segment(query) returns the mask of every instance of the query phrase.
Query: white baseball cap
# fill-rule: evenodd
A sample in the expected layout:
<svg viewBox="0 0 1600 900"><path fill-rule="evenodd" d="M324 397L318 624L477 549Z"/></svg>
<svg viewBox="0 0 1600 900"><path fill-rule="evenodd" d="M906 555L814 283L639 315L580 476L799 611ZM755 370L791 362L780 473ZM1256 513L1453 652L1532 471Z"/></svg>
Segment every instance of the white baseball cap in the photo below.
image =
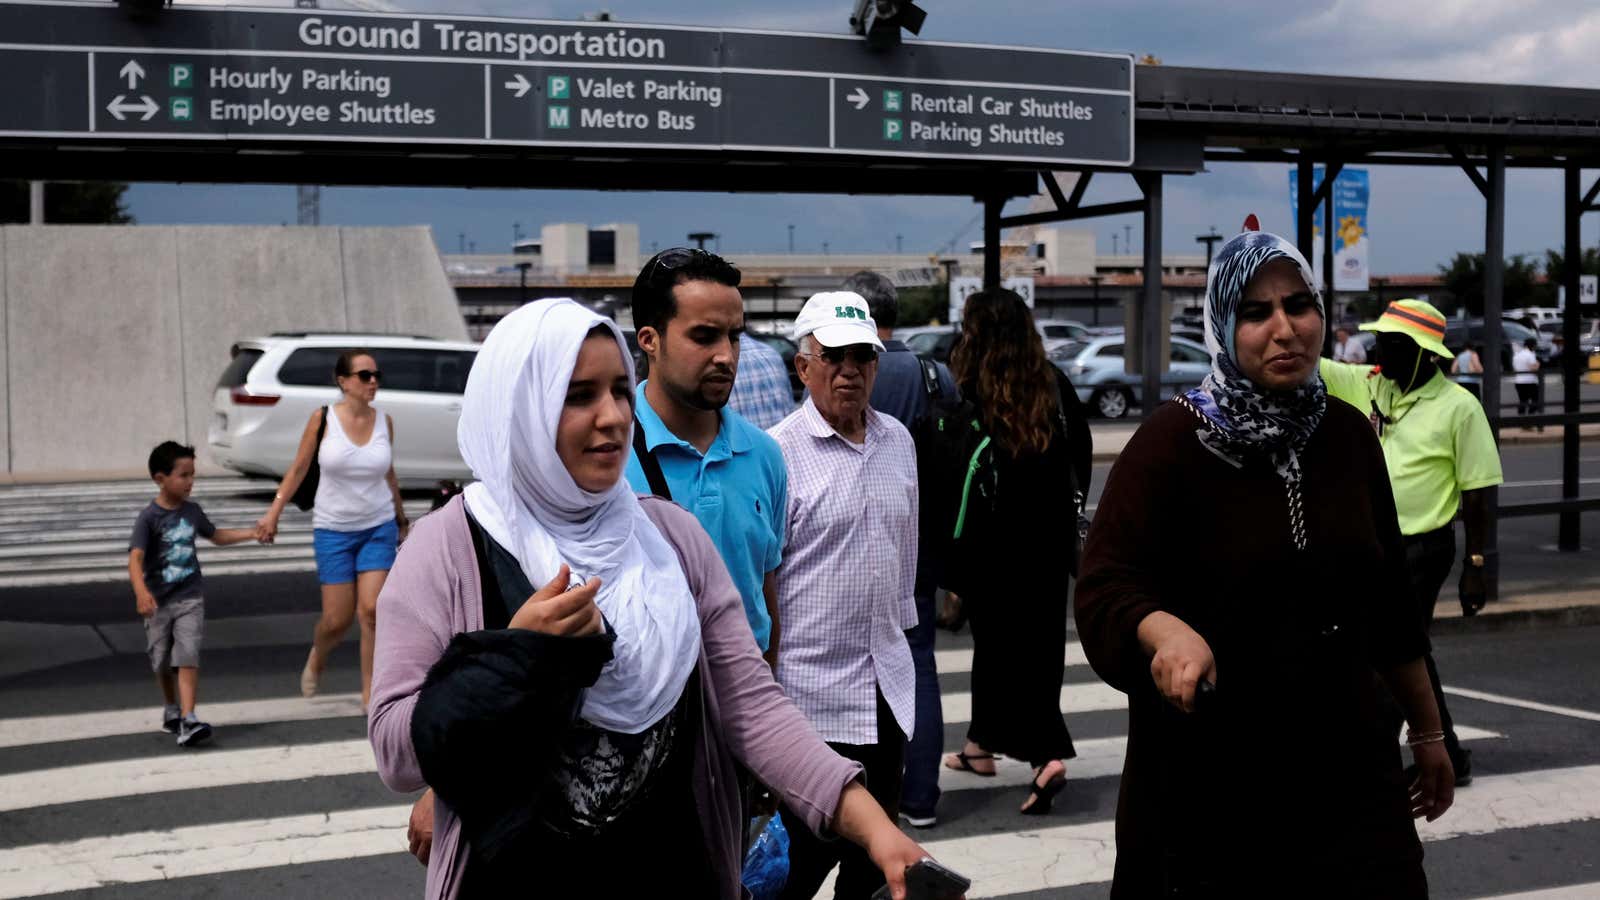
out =
<svg viewBox="0 0 1600 900"><path fill-rule="evenodd" d="M817 293L807 300L796 320L792 337L798 344L806 335L813 335L822 346L831 348L863 344L869 344L881 352L885 349L877 334L877 327L864 298L855 292L840 291Z"/></svg>

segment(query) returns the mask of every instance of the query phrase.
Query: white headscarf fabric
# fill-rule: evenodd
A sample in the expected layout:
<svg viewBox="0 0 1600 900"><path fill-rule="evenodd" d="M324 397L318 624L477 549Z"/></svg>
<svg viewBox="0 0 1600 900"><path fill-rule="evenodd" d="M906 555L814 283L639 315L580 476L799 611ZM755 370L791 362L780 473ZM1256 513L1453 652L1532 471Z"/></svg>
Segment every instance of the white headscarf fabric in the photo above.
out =
<svg viewBox="0 0 1600 900"><path fill-rule="evenodd" d="M468 378L458 430L459 450L478 481L467 488L464 500L479 526L516 557L535 588L554 578L563 562L571 568L574 583L601 578L596 604L617 634L613 658L584 697L581 716L592 725L614 731L638 734L661 720L675 706L700 654L700 627L696 607L676 553L645 514L625 478L606 491L594 494L578 486L556 452L557 430L580 347L592 328L604 325L613 335L633 383L632 359L616 325L570 299L546 299L519 308L496 325L483 344Z"/></svg>

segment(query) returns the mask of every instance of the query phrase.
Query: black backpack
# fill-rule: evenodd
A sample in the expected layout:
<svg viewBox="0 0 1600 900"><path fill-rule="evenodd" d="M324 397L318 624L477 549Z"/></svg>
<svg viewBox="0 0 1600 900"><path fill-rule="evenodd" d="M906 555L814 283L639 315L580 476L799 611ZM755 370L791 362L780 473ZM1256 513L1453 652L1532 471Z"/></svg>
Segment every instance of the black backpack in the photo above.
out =
<svg viewBox="0 0 1600 900"><path fill-rule="evenodd" d="M984 569L984 541L991 530L999 484L992 443L976 407L966 399L935 401L930 411L912 425L918 460L920 554L924 560L932 560L937 585L958 594L966 593Z"/></svg>

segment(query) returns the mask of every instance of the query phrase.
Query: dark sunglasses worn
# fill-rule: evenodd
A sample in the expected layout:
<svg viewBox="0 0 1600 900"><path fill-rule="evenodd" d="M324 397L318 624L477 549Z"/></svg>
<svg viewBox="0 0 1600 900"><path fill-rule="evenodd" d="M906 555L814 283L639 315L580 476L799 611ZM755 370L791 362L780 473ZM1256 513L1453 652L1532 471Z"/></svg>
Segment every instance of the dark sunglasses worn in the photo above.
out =
<svg viewBox="0 0 1600 900"><path fill-rule="evenodd" d="M849 359L859 366L867 366L877 362L879 354L875 348L865 345L854 345L846 347L824 348L818 354L807 354L821 359L832 366L839 366Z"/></svg>
<svg viewBox="0 0 1600 900"><path fill-rule="evenodd" d="M372 370L364 369L350 373L356 377L363 383L381 381L382 375L381 370Z"/></svg>

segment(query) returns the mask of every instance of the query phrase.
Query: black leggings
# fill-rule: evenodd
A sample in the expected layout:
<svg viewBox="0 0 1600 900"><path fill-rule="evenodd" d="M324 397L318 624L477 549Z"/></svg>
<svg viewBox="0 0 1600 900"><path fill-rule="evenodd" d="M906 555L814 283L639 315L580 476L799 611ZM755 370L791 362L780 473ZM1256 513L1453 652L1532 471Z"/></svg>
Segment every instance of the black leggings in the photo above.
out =
<svg viewBox="0 0 1600 900"><path fill-rule="evenodd" d="M1417 613L1426 631L1431 626L1439 593L1455 562L1456 544L1454 531L1451 525L1437 530L1405 538L1406 555ZM1461 749L1445 699L1434 659L1431 652L1425 656L1425 662L1444 732L1446 748L1453 765L1460 769L1464 761Z"/></svg>

